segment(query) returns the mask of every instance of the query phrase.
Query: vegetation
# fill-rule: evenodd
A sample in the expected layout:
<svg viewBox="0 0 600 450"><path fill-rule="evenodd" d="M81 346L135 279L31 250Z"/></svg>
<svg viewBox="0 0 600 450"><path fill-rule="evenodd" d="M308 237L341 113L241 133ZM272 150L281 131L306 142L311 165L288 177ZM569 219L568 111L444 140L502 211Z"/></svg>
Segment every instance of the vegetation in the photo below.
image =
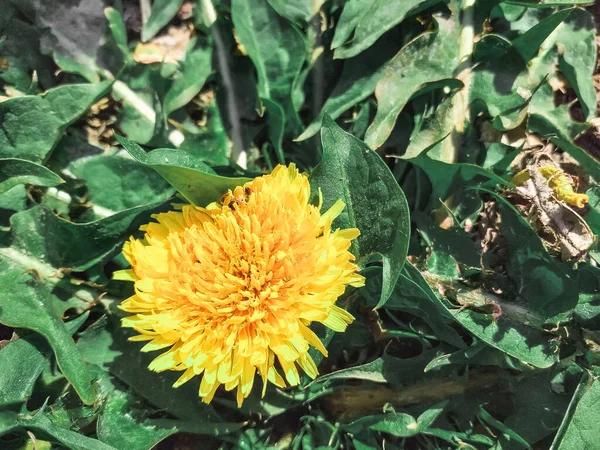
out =
<svg viewBox="0 0 600 450"><path fill-rule="evenodd" d="M0 343L0 449L146 450L151 448L298 449L598 449L599 444L600 358L600 120L597 116L597 7L591 1L519 0L0 0ZM282 388L269 384L263 397L260 377L240 407L235 394L220 387L209 405L198 396L201 375L174 390L180 371L151 372L147 367L159 353L141 351L143 344L127 339L137 333L120 325L126 314L117 307L135 292L123 273L130 266L121 251L129 237L142 238L139 227L182 202L203 207L223 199L226 192L292 162L309 176L312 205L322 201L322 214L340 199L346 204L331 229L360 229L350 248L366 285L347 289L337 303L356 318L344 332L335 333L315 321L310 326L327 348L327 358L311 348L319 373L315 380L301 372L298 386Z"/></svg>

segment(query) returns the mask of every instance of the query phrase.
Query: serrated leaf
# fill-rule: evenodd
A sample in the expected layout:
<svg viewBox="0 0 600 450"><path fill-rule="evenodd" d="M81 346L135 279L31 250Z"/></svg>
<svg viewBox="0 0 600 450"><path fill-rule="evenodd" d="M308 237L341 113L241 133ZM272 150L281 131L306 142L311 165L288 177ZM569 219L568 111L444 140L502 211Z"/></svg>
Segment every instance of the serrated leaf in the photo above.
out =
<svg viewBox="0 0 600 450"><path fill-rule="evenodd" d="M294 133L298 132L301 124L292 104L292 94L294 86L306 57L307 50L303 35L290 23L284 19L267 3L262 0L232 0L232 18L239 41L244 47L255 66L258 77L258 88L260 97L270 99L281 105L285 112L286 129Z"/></svg>
<svg viewBox="0 0 600 450"><path fill-rule="evenodd" d="M382 76L375 89L378 105L377 113L365 136L365 142L372 148L379 148L391 134L398 116L415 92L427 84L450 78L452 78L458 60L456 27L452 19L444 20L438 17L438 30L434 32L427 32L417 37L405 46L400 51L387 65Z"/></svg>
<svg viewBox="0 0 600 450"><path fill-rule="evenodd" d="M25 211L13 215L11 219L13 238L11 251L16 251L30 259L37 259L45 262L56 268L64 268L84 270L103 261L119 252L125 239L138 230L139 226L149 221L151 211L164 203L160 202L139 206L122 211L109 217L92 222L80 224L67 221L56 216L51 210L44 206L37 206Z"/></svg>
<svg viewBox="0 0 600 450"><path fill-rule="evenodd" d="M3 270L0 279L3 294L0 298L0 323L10 326L30 329L42 335L47 340L55 354L59 367L85 404L92 404L97 396L92 388L90 374L67 328L56 312L54 304L57 300L53 298L53 294L48 286L38 281L23 268L15 265L6 257L6 253L2 253L1 265Z"/></svg>
<svg viewBox="0 0 600 450"><path fill-rule="evenodd" d="M5 407L11 404L19 404L28 400L31 395L35 383L45 366L49 364L49 355L51 351L40 335L36 334L31 334L10 343L0 350L0 365L6 373L10 373L11 377L5 376L0 378L0 407Z"/></svg>
<svg viewBox="0 0 600 450"><path fill-rule="evenodd" d="M55 186L65 182L60 177L50 170L43 166L26 160L15 158L0 158L0 188L0 194L4 193L16 186L20 184L32 184L38 186Z"/></svg>
<svg viewBox="0 0 600 450"><path fill-rule="evenodd" d="M552 343L544 331L539 327L543 320L517 305L509 311L508 308L504 308L501 316L496 319L490 314L483 314L467 308L451 308L434 293L417 269L411 264L406 263L405 271L422 289L427 291L430 299L436 302L450 313L461 325L487 344L520 360L541 368L547 368L558 362L558 357L556 345ZM468 295L470 291L463 289L463 295ZM537 327L530 322L538 322Z"/></svg>
<svg viewBox="0 0 600 450"><path fill-rule="evenodd" d="M230 178L216 175L210 167L199 161L194 159L186 152L174 149L157 149L147 153L133 141L117 136L117 139L130 154L139 162L155 170L162 176L191 203L200 206L204 206L219 199L222 194L251 180L247 178Z"/></svg>
<svg viewBox="0 0 600 450"><path fill-rule="evenodd" d="M50 437L50 440L61 444L67 448L74 450L117 450L115 447L105 444L100 441L83 435L83 434L63 428L54 423L44 412L37 412L29 415L21 415L16 418L13 423L13 430L24 429L42 433Z"/></svg>
<svg viewBox="0 0 600 450"><path fill-rule="evenodd" d="M323 117L326 113L335 119L347 110L372 94L385 69L385 65L393 55L396 50L397 43L395 39L385 39L379 44L377 52L367 52L346 61L339 80L323 106L319 115L295 141L300 141L310 138L320 130Z"/></svg>
<svg viewBox="0 0 600 450"><path fill-rule="evenodd" d="M407 255L410 230L409 210L404 194L383 160L361 141L343 131L327 114L324 118L321 134L323 146L323 158L310 177L311 191L314 196L321 189L323 196L323 212L332 206L338 199L342 199L346 205L344 210L336 220L334 226L342 228L358 228L362 234L352 244L357 257L364 260L375 254L380 255L383 259L383 285L378 306L382 306L391 295Z"/></svg>
<svg viewBox="0 0 600 450"><path fill-rule="evenodd" d="M584 123L574 122L570 117L569 109L568 105L555 106L553 100L553 95L551 87L546 84L539 89L533 97L529 110L530 114L527 124L528 129L541 135L547 138L569 154L581 164L590 175L596 179L600 179L600 162L583 149L577 146L573 141L578 135L587 129L589 125Z"/></svg>
<svg viewBox="0 0 600 450"><path fill-rule="evenodd" d="M343 32L334 36L335 52L335 58L349 58L357 55L365 50L375 43L380 36L401 22L409 15L433 5L441 0L408 0L393 2L385 0L373 0L375 1L349 2L350 13L340 18ZM352 40L340 46L342 38L349 36L349 31L356 22Z"/></svg>
<svg viewBox="0 0 600 450"><path fill-rule="evenodd" d="M0 103L0 158L19 158L38 163L45 161L68 126L86 112L88 108L104 95L110 87L110 81L97 84L65 85L50 90L39 96L25 96L12 98Z"/></svg>

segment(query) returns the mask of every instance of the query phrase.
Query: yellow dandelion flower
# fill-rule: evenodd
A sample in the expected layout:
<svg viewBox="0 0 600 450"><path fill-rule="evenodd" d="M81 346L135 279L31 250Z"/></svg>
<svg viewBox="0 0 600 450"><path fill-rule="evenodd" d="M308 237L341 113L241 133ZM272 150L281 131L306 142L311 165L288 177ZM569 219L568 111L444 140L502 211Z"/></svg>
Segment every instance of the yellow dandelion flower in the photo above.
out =
<svg viewBox="0 0 600 450"><path fill-rule="evenodd" d="M299 384L298 366L312 379L318 375L317 367L308 352L311 345L327 356L324 345L308 326L312 322L319 322L335 331L342 332L354 320L350 314L334 304L347 285L358 287L364 285L364 278L358 274L353 255L349 251L351 240L359 235L359 229L331 230L331 223L345 207L340 200L322 215L319 208L309 204L310 186L307 177L291 166L277 166L270 175L260 177L224 195L218 203L213 203L204 208L185 204L180 210L154 215L156 221L141 227L146 232L144 240L131 239L122 250L133 269L119 272L114 277L135 281L135 294L121 303L121 309L132 314L123 320L123 326L135 329L139 334L130 339L136 341L149 341L141 351L167 350L151 362L149 369L159 372L169 370L184 371L173 387L178 387L196 376L202 375L199 392L204 402L209 403L220 385L229 390L236 388L238 405L251 393L256 371L262 377L264 395L268 381L280 387Z"/></svg>

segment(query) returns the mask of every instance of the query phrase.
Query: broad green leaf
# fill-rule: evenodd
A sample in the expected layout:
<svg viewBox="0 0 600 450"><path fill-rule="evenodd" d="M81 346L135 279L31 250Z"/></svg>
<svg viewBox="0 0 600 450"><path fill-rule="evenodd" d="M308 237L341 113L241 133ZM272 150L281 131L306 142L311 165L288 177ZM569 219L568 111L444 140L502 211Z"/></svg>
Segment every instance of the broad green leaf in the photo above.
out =
<svg viewBox="0 0 600 450"><path fill-rule="evenodd" d="M342 228L358 228L362 234L353 242L354 252L363 262L375 253L383 258L383 283L380 300L377 306L382 306L390 296L406 258L410 231L409 211L405 196L384 161L361 141L343 131L327 114L324 118L321 133L323 152L322 160L314 170L310 178L311 190L315 196L320 188L323 195L323 211L328 210L339 198L345 202L345 208L333 225Z"/></svg>
<svg viewBox="0 0 600 450"><path fill-rule="evenodd" d="M65 85L50 90L39 96L26 96L12 98L0 103L0 158L19 158L38 163L45 161L68 126L85 113L92 104L105 95L110 86L109 81L97 84Z"/></svg>
<svg viewBox="0 0 600 450"><path fill-rule="evenodd" d="M430 158L425 151L415 158L408 160L413 164L421 168L428 176L433 186L432 199L437 206L438 199L444 201L452 194L470 184L489 180L494 183L510 187L510 183L491 172L476 165L463 163L450 164Z"/></svg>
<svg viewBox="0 0 600 450"><path fill-rule="evenodd" d="M573 139L587 129L590 125L573 121L570 117L568 105L554 106L552 89L549 85L545 85L538 90L534 96L529 109L530 113L527 125L528 129L541 135L546 137L563 150L567 152L581 164L590 175L596 179L600 179L600 163L586 151L574 144Z"/></svg>
<svg viewBox="0 0 600 450"><path fill-rule="evenodd" d="M171 84L170 80L162 76L160 69L163 65L153 64L138 64L126 68L120 75L120 79L113 85L112 97L123 105L118 114L118 124L120 131L130 139L142 144L150 142L155 135L159 135L164 124L162 112L162 105L161 101Z"/></svg>
<svg viewBox="0 0 600 450"><path fill-rule="evenodd" d="M559 6L588 5L594 2L590 0L530 0L512 0L505 2L513 5L519 5L526 6L532 8L551 8Z"/></svg>
<svg viewBox="0 0 600 450"><path fill-rule="evenodd" d="M427 32L417 37L405 46L400 51L387 65L381 78L377 84L375 91L378 103L377 113L365 136L365 141L371 148L379 148L391 134L398 116L415 92L422 88L427 84L451 78L458 61L457 31L452 19L445 20L438 17L438 30L434 32Z"/></svg>
<svg viewBox="0 0 600 450"><path fill-rule="evenodd" d="M188 104L201 90L212 71L212 43L208 43L204 45L200 45L195 48L188 50L183 65L183 70L175 79L172 85L165 95L164 104L164 114L167 116L174 111Z"/></svg>
<svg viewBox="0 0 600 450"><path fill-rule="evenodd" d="M316 390L326 384L334 381L359 380L375 383L387 383L398 386L410 384L423 379L425 368L430 360L435 355L435 351L425 351L421 354L411 358L401 358L395 357L385 352L382 356L371 362L357 366L343 369L321 376L307 386L307 389Z"/></svg>
<svg viewBox="0 0 600 450"><path fill-rule="evenodd" d="M145 23L143 24L141 36L142 41L146 42L153 37L165 26L171 21L183 3L183 0L154 0L150 13L150 15Z"/></svg>
<svg viewBox="0 0 600 450"><path fill-rule="evenodd" d="M260 97L270 99L280 104L285 113L286 129L297 133L301 124L292 104L292 94L294 86L306 57L307 50L303 35L290 23L284 19L264 0L232 0L232 17L238 39L245 49L255 66L258 76L258 88Z"/></svg>
<svg viewBox="0 0 600 450"><path fill-rule="evenodd" d="M195 420L202 422L214 422L219 419L212 407L201 402L198 396L199 379L195 381L191 381L176 389L171 386L179 377L181 373L173 371L158 373L149 371L147 367L158 354L141 353L139 343L131 342L127 339L136 333L131 330L121 328L117 317L111 316L102 318L81 334L77 344L85 360L102 367L122 382L129 386L134 392L155 406L168 412L179 419Z"/></svg>
<svg viewBox="0 0 600 450"><path fill-rule="evenodd" d="M3 194L0 194L0 227L10 227L10 217L16 212L25 210L27 201L27 191L24 185L17 185Z"/></svg>
<svg viewBox="0 0 600 450"><path fill-rule="evenodd" d="M597 447L598 437L598 428L597 413L600 402L600 383L598 380L598 374L594 372L593 374L584 376L576 392L575 393L566 413L562 424L551 447L552 450L593 449Z"/></svg>
<svg viewBox="0 0 600 450"><path fill-rule="evenodd" d="M73 223L58 217L45 206L37 206L12 216L11 221L13 237L11 252L16 252L25 258L42 260L56 268L65 268L83 270L108 259L119 252L125 239L138 230L140 226L150 221L150 212L164 202L160 201L125 210L103 219L83 224Z"/></svg>
<svg viewBox="0 0 600 450"><path fill-rule="evenodd" d="M448 401L443 401L433 406L424 412L417 418L418 428L422 432L429 428L436 420L442 413L444 409L448 403Z"/></svg>
<svg viewBox="0 0 600 450"><path fill-rule="evenodd" d="M26 402L31 396L36 381L44 369L49 367L52 350L42 336L36 333L32 333L8 343L0 352L0 367L12 376L8 377L0 377L0 408L11 404L16 405ZM71 336L82 324L87 318L89 314L84 314L78 318L64 325Z"/></svg>
<svg viewBox="0 0 600 450"><path fill-rule="evenodd" d="M463 340L452 325L453 317L440 303L424 280L412 276L409 268L405 265L390 297L384 306L388 310L404 311L424 320L431 329L437 339L444 341L458 348L463 348L465 345ZM368 306L375 306L378 302L381 289L381 277L373 274L367 278L366 286L360 291Z"/></svg>
<svg viewBox="0 0 600 450"><path fill-rule="evenodd" d="M32 79L32 73L36 72L40 85L44 88L50 88L53 83L52 79L53 65L51 58L41 54L40 43L41 31L25 17L13 9L19 5L12 5L8 2L3 2L3 13L0 22L0 34L3 38L0 48L0 55L5 63L3 69L0 73L0 77L6 84L11 85L19 91L26 94L36 94L38 87Z"/></svg>
<svg viewBox="0 0 600 450"><path fill-rule="evenodd" d="M336 34L337 40L333 39L336 44L341 44L342 37L349 35L348 31L355 22L357 23L352 40L342 45L335 45L335 58L349 58L357 55L371 46L387 31L404 20L406 16L428 7L438 2L440 0L408 0L392 2L385 0L373 0L375 1L349 2L350 11L346 17L342 16L340 20L344 19L349 21L349 23L342 22L343 26L343 33ZM358 13L359 8L364 10Z"/></svg>
<svg viewBox="0 0 600 450"><path fill-rule="evenodd" d="M106 209L108 214L113 214L117 212L147 204L163 202L169 199L174 193L174 189L155 171L135 160L113 155L100 155L87 158L82 158L75 161L68 167L70 172L80 179L85 180L89 193L91 203Z"/></svg>
<svg viewBox="0 0 600 450"><path fill-rule="evenodd" d="M98 419L97 428L98 438L103 442L113 446L118 449L139 450L146 450L151 448L167 437L179 432L186 432L196 434L217 436L230 433L241 428L243 424L237 424L218 421L213 422L196 420L149 419L144 416L144 411L138 409L134 406L136 399L130 394L115 389L109 396L104 406L103 412Z"/></svg>
<svg viewBox="0 0 600 450"><path fill-rule="evenodd" d="M137 161L155 170L162 176L191 203L200 206L204 206L219 199L223 193L252 180L247 178L232 178L216 175L210 167L194 159L186 152L174 149L157 149L147 153L133 141L117 136L117 139L130 154Z"/></svg>
<svg viewBox="0 0 600 450"><path fill-rule="evenodd" d="M501 432L504 438L510 442L514 442L519 445L522 446L528 450L532 450L532 447L519 435L500 421L496 419L490 414L481 406L479 411L478 416L483 422L490 426L495 428Z"/></svg>
<svg viewBox="0 0 600 450"><path fill-rule="evenodd" d="M469 95L471 104L479 99L484 102L488 112L494 120L494 126L500 130L510 130L516 128L525 120L527 113L527 106L532 97L549 72L553 70L555 55L554 47L558 38L561 25L572 13L574 9L566 9L551 15L538 23L513 41L505 46L504 53L481 63L472 72Z"/></svg>
<svg viewBox="0 0 600 450"><path fill-rule="evenodd" d="M185 138L179 149L188 153L191 159L198 162L202 162L211 166L226 166L230 164L231 149L229 147L229 139L225 128L226 124L219 105L219 99L217 93L217 101L214 101L204 109L206 120L202 126L184 129L183 134Z"/></svg>
<svg viewBox="0 0 600 450"><path fill-rule="evenodd" d="M3 294L0 298L0 323L13 327L27 328L41 334L47 340L55 354L59 367L85 404L91 404L95 401L96 395L92 387L89 371L67 328L56 311L54 305L58 300L53 298L53 294L48 286L38 281L22 267L16 265L2 252L0 285Z"/></svg>
<svg viewBox="0 0 600 450"><path fill-rule="evenodd" d="M356 434L366 429L385 433L398 437L410 437L419 434L419 429L417 421L411 415L403 413L389 413L363 417L347 425L343 426L345 432Z"/></svg>
<svg viewBox="0 0 600 450"><path fill-rule="evenodd" d="M578 303L573 312L575 318L584 328L596 330L600 328L600 268L587 264L580 264L575 272L579 296Z"/></svg>
<svg viewBox="0 0 600 450"><path fill-rule="evenodd" d="M577 303L577 289L574 282L557 262L551 258L535 232L522 216L516 211L512 205L498 195L491 193L496 200L501 217L500 230L506 242L506 259L508 276L516 285L515 291L518 292L518 298L524 301L523 307L545 318L548 323L556 323L560 321L567 321Z"/></svg>
<svg viewBox="0 0 600 450"><path fill-rule="evenodd" d="M0 367L2 367L5 374L10 373L12 376L4 376L0 377L0 408L12 404L19 404L28 400L31 395L35 383L45 366L49 364L49 355L51 351L46 344L40 335L32 333L32 334L18 339L10 343L0 350Z"/></svg>
<svg viewBox="0 0 600 450"><path fill-rule="evenodd" d="M318 12L324 0L268 0L269 4L276 10L278 14L292 22L301 24L304 23L308 23L314 14Z"/></svg>
<svg viewBox="0 0 600 450"><path fill-rule="evenodd" d="M344 5L343 9L336 27L335 28L335 33L332 41L331 48L336 49L346 42L353 32L363 17L368 13L377 0L348 0Z"/></svg>
<svg viewBox="0 0 600 450"><path fill-rule="evenodd" d="M60 177L50 170L43 166L26 160L15 158L0 158L0 194L4 193L16 186L20 184L32 184L38 186L55 186L65 182Z"/></svg>
<svg viewBox="0 0 600 450"><path fill-rule="evenodd" d="M393 39L386 39L381 41L379 48L376 52L367 52L346 61L338 82L323 106L319 115L295 141L300 141L310 138L320 130L323 117L326 113L335 119L347 110L372 94L385 69L385 65L393 55L396 50L397 42Z"/></svg>
<svg viewBox="0 0 600 450"><path fill-rule="evenodd" d="M60 443L67 448L74 450L117 450L115 447L105 444L100 441L83 435L83 434L60 427L51 420L50 416L41 411L27 415L23 414L18 416L13 425L12 429L26 429L35 432L40 432L49 437L54 442Z"/></svg>
<svg viewBox="0 0 600 450"><path fill-rule="evenodd" d="M558 362L557 346L551 342L549 337L540 327L543 320L520 305L516 304L502 303L502 314L496 319L490 314L483 314L467 308L451 308L434 293L418 270L412 264L405 264L405 270L412 280L424 290L428 291L428 298L436 302L449 312L461 325L487 344L509 355L536 367L547 368ZM465 286L460 291L464 303L483 303L482 295L475 290L468 291Z"/></svg>
<svg viewBox="0 0 600 450"><path fill-rule="evenodd" d="M146 418L139 418L141 410L135 415L131 414L133 404L135 400L131 395L115 389L107 399L97 423L97 434L99 440L118 449L145 450L152 448L167 437L177 432L177 428L159 428Z"/></svg>

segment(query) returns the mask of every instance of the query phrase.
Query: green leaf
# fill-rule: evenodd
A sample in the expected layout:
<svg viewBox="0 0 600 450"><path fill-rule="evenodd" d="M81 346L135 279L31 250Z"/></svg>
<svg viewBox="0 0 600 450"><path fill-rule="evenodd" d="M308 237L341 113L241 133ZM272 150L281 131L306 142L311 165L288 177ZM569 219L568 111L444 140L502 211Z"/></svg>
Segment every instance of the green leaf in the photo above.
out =
<svg viewBox="0 0 600 450"><path fill-rule="evenodd" d="M586 5L594 3L590 0L531 0L513 0L505 2L512 5L521 5L526 6L532 8L551 8L559 6Z"/></svg>
<svg viewBox="0 0 600 450"><path fill-rule="evenodd" d="M600 179L600 163L586 151L574 144L573 139L587 129L590 125L573 121L570 117L568 105L561 105L557 107L554 105L552 88L546 84L537 91L532 100L529 110L530 114L527 125L528 129L550 139L554 143L563 150L567 152L581 164L590 175L596 179Z"/></svg>
<svg viewBox="0 0 600 450"><path fill-rule="evenodd" d="M139 162L155 170L162 176L191 203L200 206L204 206L219 199L222 194L252 180L247 178L232 178L216 175L210 167L194 159L186 152L174 149L157 149L147 153L138 145L134 142L124 138L116 136L121 145Z"/></svg>
<svg viewBox="0 0 600 450"><path fill-rule="evenodd" d="M144 205L124 210L109 217L92 222L80 224L67 221L56 216L51 210L44 206L37 206L12 216L11 221L13 232L13 238L11 252L17 252L27 259L38 259L47 263L56 268L66 268L84 270L113 256L119 252L125 239L138 230L141 225L147 223L150 219L150 211L161 205L161 202Z"/></svg>
<svg viewBox="0 0 600 450"><path fill-rule="evenodd" d="M170 22L177 13L183 3L183 0L154 0L151 11L147 21L143 24L141 36L142 41L145 42L153 37L165 26Z"/></svg>
<svg viewBox="0 0 600 450"><path fill-rule="evenodd" d="M373 6L376 0L348 0L344 5L343 9L336 27L335 28L335 33L332 41L331 48L336 49L346 42L362 19Z"/></svg>
<svg viewBox="0 0 600 450"><path fill-rule="evenodd" d="M30 415L20 415L13 428L22 428L43 433L50 436L52 440L61 444L67 448L74 450L117 450L116 448L89 437L83 435L77 432L63 428L54 423L46 414L40 411Z"/></svg>
<svg viewBox="0 0 600 450"><path fill-rule="evenodd" d="M574 282L557 262L551 258L535 232L522 216L516 211L512 205L498 195L490 192L496 200L501 217L500 230L506 242L507 254L507 269L508 275L515 283L519 298L525 301L527 309L546 318L546 323L556 323L569 319L578 299L576 286Z"/></svg>
<svg viewBox="0 0 600 450"><path fill-rule="evenodd" d="M50 170L41 165L26 160L15 158L0 158L0 188L0 194L4 193L16 186L22 184L32 184L38 186L55 186L65 182L60 177Z"/></svg>
<svg viewBox="0 0 600 450"><path fill-rule="evenodd" d="M355 254L364 261L376 253L383 258L383 285L378 306L382 306L390 296L407 256L410 231L410 222L408 206L404 194L384 161L361 141L343 131L327 114L324 118L321 134L323 146L323 158L310 177L311 189L314 196L321 189L323 196L323 211L327 210L340 198L347 206L334 223L339 228L358 228L362 234L353 242Z"/></svg>
<svg viewBox="0 0 600 450"><path fill-rule="evenodd" d="M97 435L101 441L118 449L145 450L152 448L167 437L177 432L177 428L160 428L155 426L152 420L141 417L142 411L134 411L138 414L132 414L134 399L131 395L115 389L107 399L97 423Z"/></svg>
<svg viewBox="0 0 600 450"><path fill-rule="evenodd" d="M281 105L285 113L286 125L286 130L297 133L301 125L300 121L295 112L292 101L292 94L294 86L306 57L307 50L303 35L290 23L284 19L269 5L263 0L232 0L232 18L239 41L244 47L255 66L258 77L259 97L271 99Z"/></svg>
<svg viewBox="0 0 600 450"><path fill-rule="evenodd" d="M49 367L52 350L42 336L36 333L32 333L8 343L0 352L0 365L11 377L0 377L0 408L11 404L16 405L26 402L30 398L36 382L41 373ZM65 324L68 331L72 336L87 318L89 314L84 314L76 319Z"/></svg>
<svg viewBox="0 0 600 450"><path fill-rule="evenodd" d="M41 336L37 334L31 334L11 342L0 350L0 365L6 373L10 373L11 377L5 376L0 378L0 408L12 404L20 404L27 401L31 395L36 381L43 370L49 363L49 356L51 352Z"/></svg>
<svg viewBox="0 0 600 450"><path fill-rule="evenodd" d="M85 404L91 404L95 401L96 395L92 387L89 371L67 328L57 313L54 303L57 301L48 286L39 282L22 267L16 265L3 253L0 262L3 270L0 282L1 289L4 293L0 298L0 323L13 327L27 328L41 334L47 340L55 354L59 367Z"/></svg>
<svg viewBox="0 0 600 450"><path fill-rule="evenodd" d="M285 164L285 158L283 148L283 142L285 127L285 114L283 108L275 102L266 98L261 99L261 100L265 108L266 114L266 118L268 125L268 136L275 150L279 164Z"/></svg>
<svg viewBox="0 0 600 450"><path fill-rule="evenodd" d="M107 7L104 12L108 21L108 25L111 31L116 44L118 48L126 59L128 61L132 59L130 55L127 40L127 30L125 22L120 12L116 9L112 7Z"/></svg>
<svg viewBox="0 0 600 450"><path fill-rule="evenodd" d="M422 152L415 158L408 160L413 164L421 168L428 176L433 186L433 190L431 196L433 201L439 206L438 199L443 201L458 190L466 186L489 180L495 183L510 187L512 184L503 179L491 172L476 165L463 163L450 164L433 159L428 156L427 152Z"/></svg>
<svg viewBox="0 0 600 450"><path fill-rule="evenodd" d="M135 160L114 155L98 155L87 158L82 158L73 162L67 169L78 178L86 181L91 203L106 209L109 214L144 205L163 202L169 199L176 191L155 171Z"/></svg>
<svg viewBox="0 0 600 450"><path fill-rule="evenodd" d="M357 23L352 40L342 45L331 47L335 49L335 58L349 58L357 55L365 50L375 43L380 36L401 22L409 15L426 8L438 2L440 0L407 0L396 2L390 2L386 0L376 0L372 1L349 2L350 12L340 18L342 30L341 34L335 33L334 44L341 44L342 38L349 35L352 25Z"/></svg>
<svg viewBox="0 0 600 450"><path fill-rule="evenodd" d="M464 341L452 325L453 317L440 302L422 277L413 275L414 267L406 264L403 268L391 296L384 305L385 309L403 311L423 319L431 329L437 339L444 341L458 348L465 347ZM367 280L366 287L360 291L368 306L373 306L377 304L381 285L381 277L371 275Z"/></svg>
<svg viewBox="0 0 600 450"><path fill-rule="evenodd" d="M188 104L201 90L212 71L212 43L208 44L200 45L193 49L188 50L183 65L183 70L175 79L171 88L167 91L164 101L164 114L167 116L176 110Z"/></svg>
<svg viewBox="0 0 600 450"><path fill-rule="evenodd" d="M268 0L269 4L276 10L278 14L294 23L308 23L315 13L318 12L324 0Z"/></svg>
<svg viewBox="0 0 600 450"><path fill-rule="evenodd" d="M367 52L345 61L339 80L323 106L319 115L295 141L300 141L308 139L317 133L321 127L323 117L326 113L335 119L347 110L372 94L385 69L387 63L397 49L397 41L393 39L384 39L376 52Z"/></svg>
<svg viewBox="0 0 600 450"><path fill-rule="evenodd" d="M371 362L357 366L343 369L321 376L307 386L307 389L316 391L326 384L334 381L359 380L375 383L388 383L396 386L407 385L422 380L424 375L424 370L428 363L435 354L435 351L423 351L425 352L411 358L398 358L387 353Z"/></svg>
<svg viewBox="0 0 600 450"><path fill-rule="evenodd" d="M584 376L569 406L561 426L551 447L551 450L592 449L597 447L598 434L597 417L598 406L600 403L600 383L598 380L598 373L591 375Z"/></svg>
<svg viewBox="0 0 600 450"><path fill-rule="evenodd" d="M531 313L525 308L517 304L502 303L502 315L496 319L490 314L483 314L467 308L450 308L448 304L440 299L434 292L417 269L412 264L405 264L405 271L415 283L428 293L428 298L437 303L453 316L456 321L485 343L507 354L536 367L547 368L558 362L558 355L556 345L552 343L546 333L539 326L544 320ZM476 290L470 290L462 285L459 291L463 304L475 303L479 304L485 303L484 296Z"/></svg>
<svg viewBox="0 0 600 450"><path fill-rule="evenodd" d="M45 161L68 126L85 113L92 104L105 95L111 85L110 81L97 84L65 85L50 90L40 96L25 96L12 98L0 103L0 158L19 158L38 163Z"/></svg>
<svg viewBox="0 0 600 450"><path fill-rule="evenodd" d="M128 386L138 395L157 407L168 412L177 418L202 422L214 422L219 419L212 407L201 402L198 396L199 378L197 382L191 381L176 389L171 386L180 376L180 372L170 371L162 373L152 372L146 368L157 355L141 352L139 343L131 342L127 339L136 333L132 330L121 328L117 317L111 315L101 319L86 329L79 337L78 346L85 360L102 367Z"/></svg>
<svg viewBox="0 0 600 450"><path fill-rule="evenodd" d="M342 426L345 432L357 434L366 429L385 433L397 437L410 437L419 434L418 423L411 415L403 413L389 413L363 417L347 425Z"/></svg>
<svg viewBox="0 0 600 450"><path fill-rule="evenodd" d="M109 396L104 406L103 412L98 419L97 428L98 437L101 441L113 446L118 449L145 450L152 448L167 437L179 432L184 432L196 434L218 436L230 433L241 428L242 424L229 423L220 421L216 422L196 420L148 419L146 412L135 407L136 398L129 393L118 390L114 390Z"/></svg>
<svg viewBox="0 0 600 450"><path fill-rule="evenodd" d="M446 79L452 78L458 59L456 28L451 19L445 20L438 18L438 31L421 34L405 46L387 65L375 91L378 102L378 107L376 115L365 136L365 142L372 148L379 148L391 134L398 116L415 92L422 88L427 84Z"/></svg>

